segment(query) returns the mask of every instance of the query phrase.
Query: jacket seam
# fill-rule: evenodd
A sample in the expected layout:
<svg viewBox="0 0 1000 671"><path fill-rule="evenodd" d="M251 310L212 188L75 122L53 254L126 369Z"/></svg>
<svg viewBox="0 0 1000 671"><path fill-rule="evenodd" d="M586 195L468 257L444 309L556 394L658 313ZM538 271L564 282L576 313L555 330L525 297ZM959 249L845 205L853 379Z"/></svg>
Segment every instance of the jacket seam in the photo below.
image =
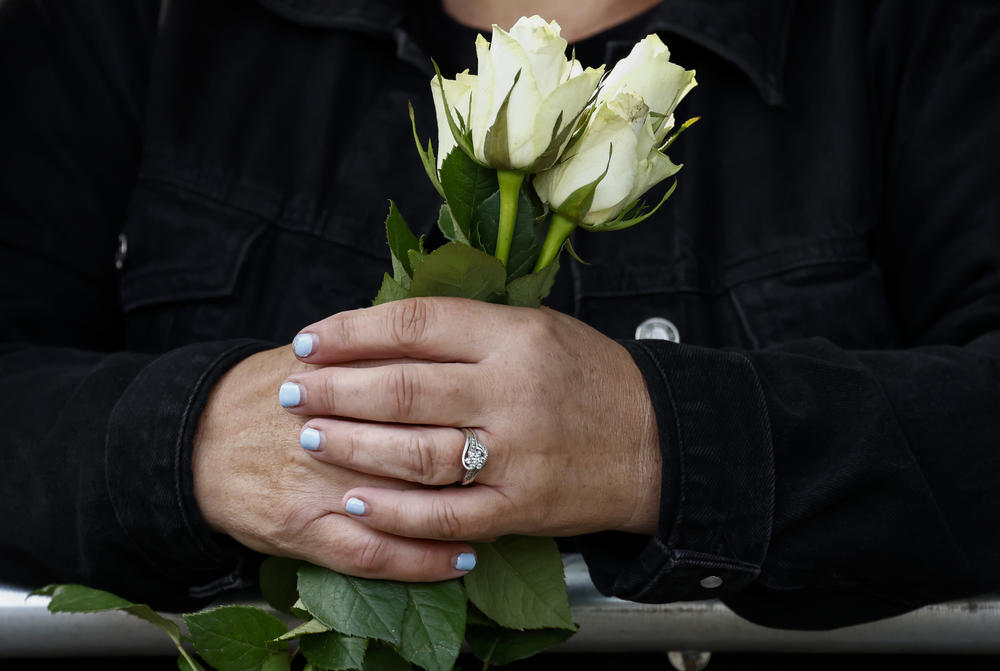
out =
<svg viewBox="0 0 1000 671"><path fill-rule="evenodd" d="M728 281L718 286L708 288L685 285L678 286L660 285L640 289L593 291L583 291L584 296L594 298L612 298L629 297L662 294L679 294L684 293L717 297L721 296L735 288L747 283L797 270L830 265L862 264L870 262L869 257L848 255L827 257L798 261L740 278L734 281ZM766 258L767 254L758 258Z"/></svg>
<svg viewBox="0 0 1000 671"><path fill-rule="evenodd" d="M120 398L113 407L105 433L104 448L104 473L105 487L108 492L109 502L114 518L123 534L130 542L132 546L145 560L150 565L162 568L158 560L147 552L145 548L140 544L123 519L116 502L116 498L112 493L113 488L110 476L111 467L110 460L110 451L109 447L112 443L112 435L116 428L113 419L115 411L124 398ZM128 389L148 376L149 367L154 363L151 361L139 371L125 389L124 393L128 393Z"/></svg>
<svg viewBox="0 0 1000 671"><path fill-rule="evenodd" d="M686 501L686 485L683 438L681 432L680 418L671 385L664 369L650 348L639 339L636 343L653 363L659 373L668 397L674 420L674 433L677 442L678 496L676 516L672 526L670 536L667 540L669 548L679 537L679 531L684 522L684 513Z"/></svg>
<svg viewBox="0 0 1000 671"><path fill-rule="evenodd" d="M286 223L288 216L264 212L259 209L225 199L203 189L189 181L181 178L147 172L143 172L140 176L148 181L163 184L221 206L230 208L247 215L260 219L265 226L269 225L279 228L284 231L308 236L315 239L338 244L376 260L384 260L385 257L378 256L369 250L341 239L328 237L316 232L313 227L297 227ZM268 198L274 197L252 186L241 184L239 188L244 188ZM302 214L297 214L291 209L294 217L301 216L304 221L310 218ZM347 213L337 213L346 216L352 216ZM290 212L286 207L285 212Z"/></svg>
<svg viewBox="0 0 1000 671"><path fill-rule="evenodd" d="M775 475L773 437L767 400L759 374L751 358L743 352L734 352L744 360L752 373L753 383L753 390L762 410L762 442L768 458L766 483L768 488L768 500L765 523L763 547L761 548L758 572L763 567L769 550L773 533L775 506Z"/></svg>

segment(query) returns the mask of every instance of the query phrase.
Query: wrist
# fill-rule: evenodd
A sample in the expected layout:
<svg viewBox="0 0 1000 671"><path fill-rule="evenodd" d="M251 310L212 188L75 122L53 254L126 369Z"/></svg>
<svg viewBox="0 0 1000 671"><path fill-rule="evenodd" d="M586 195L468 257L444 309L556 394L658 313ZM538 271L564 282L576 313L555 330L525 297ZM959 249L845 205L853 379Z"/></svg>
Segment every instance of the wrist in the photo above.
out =
<svg viewBox="0 0 1000 671"><path fill-rule="evenodd" d="M628 455L625 464L626 481L623 488L629 493L628 513L624 521L616 530L651 536L656 535L658 528L663 465L656 417L651 398L642 374L630 355L623 349L623 353L628 365L628 373L625 377L626 385L625 397L627 410L625 414L627 431L621 446L622 453Z"/></svg>

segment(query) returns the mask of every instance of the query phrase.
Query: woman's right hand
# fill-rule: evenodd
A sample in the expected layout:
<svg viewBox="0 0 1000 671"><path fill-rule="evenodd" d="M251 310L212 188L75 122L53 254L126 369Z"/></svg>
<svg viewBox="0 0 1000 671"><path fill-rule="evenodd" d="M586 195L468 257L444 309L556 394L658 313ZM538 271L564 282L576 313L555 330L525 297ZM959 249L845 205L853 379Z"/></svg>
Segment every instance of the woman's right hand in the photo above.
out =
<svg viewBox="0 0 1000 671"><path fill-rule="evenodd" d="M420 485L362 474L313 459L299 444L299 432L309 417L292 415L279 407L278 388L290 374L318 368L298 361L288 345L252 355L228 371L216 384L201 417L194 442L193 467L195 495L208 526L261 553L298 558L355 576L410 581L438 581L458 577L467 572L454 569L460 554L465 567L475 552L467 543L404 538L378 531L344 514L342 499L347 490L361 486L412 488Z"/></svg>

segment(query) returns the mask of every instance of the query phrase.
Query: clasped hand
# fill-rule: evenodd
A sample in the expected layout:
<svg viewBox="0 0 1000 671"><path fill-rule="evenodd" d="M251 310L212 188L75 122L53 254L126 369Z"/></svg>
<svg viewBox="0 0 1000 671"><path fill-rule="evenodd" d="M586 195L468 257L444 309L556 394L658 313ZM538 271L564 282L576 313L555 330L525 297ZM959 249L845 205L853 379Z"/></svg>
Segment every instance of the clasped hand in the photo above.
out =
<svg viewBox="0 0 1000 671"><path fill-rule="evenodd" d="M655 421L643 378L626 349L579 321L547 309L524 309L453 298L420 298L337 314L303 329L296 339L297 362L285 347L250 357L219 382L201 422L195 448L195 487L204 515L213 527L260 551L298 557L354 575L405 580L441 580L461 575L472 550L464 541L488 539L508 534L571 535L612 529L651 534L656 530L661 463ZM278 411L272 385L264 435L282 437L270 446L243 426L239 457L221 447L234 437L205 419L212 411L258 404L248 380L273 380L284 371ZM488 463L472 484L462 487L461 454L466 438L460 427L471 427L489 450ZM237 473L226 485L213 469Z"/></svg>

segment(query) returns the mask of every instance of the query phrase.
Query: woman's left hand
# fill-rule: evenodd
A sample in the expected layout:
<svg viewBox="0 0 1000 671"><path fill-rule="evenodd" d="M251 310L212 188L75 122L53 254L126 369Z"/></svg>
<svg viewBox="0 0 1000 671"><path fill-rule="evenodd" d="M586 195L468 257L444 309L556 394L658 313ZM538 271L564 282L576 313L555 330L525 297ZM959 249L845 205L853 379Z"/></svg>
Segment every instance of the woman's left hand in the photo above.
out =
<svg viewBox="0 0 1000 671"><path fill-rule="evenodd" d="M411 481L420 485L405 491L366 487L349 490L343 498L346 510L373 527L396 535L434 539L487 539L513 533L531 535L573 535L610 529L655 534L660 494L661 463L655 419L643 377L625 348L579 321L553 310L508 307L455 298L415 298L335 315L304 329L294 341L301 360L324 367L289 377L286 383L299 385L281 398L299 401L289 412L309 416L300 440L315 458L363 472ZM489 450L488 462L471 486L441 487L463 480L461 456L466 437L460 427L471 427Z"/></svg>

